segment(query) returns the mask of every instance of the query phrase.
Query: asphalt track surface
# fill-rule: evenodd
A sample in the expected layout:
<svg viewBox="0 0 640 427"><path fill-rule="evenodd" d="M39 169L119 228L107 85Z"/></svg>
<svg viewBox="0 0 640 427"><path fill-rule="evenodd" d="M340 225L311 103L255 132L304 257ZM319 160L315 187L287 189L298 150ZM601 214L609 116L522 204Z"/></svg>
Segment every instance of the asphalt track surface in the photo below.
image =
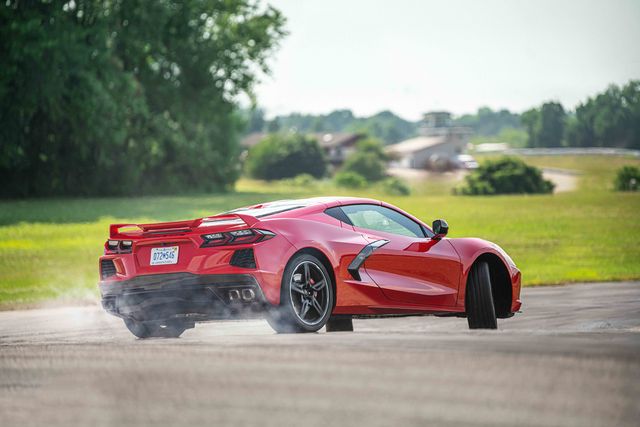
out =
<svg viewBox="0 0 640 427"><path fill-rule="evenodd" d="M219 426L223 425L300 426L368 425L378 426L447 425L625 426L640 425L640 282L625 282L524 289L522 314L499 322L499 331L468 331L465 319L424 317L354 320L355 332L276 335L263 320L254 320L200 324L177 339L136 340L119 320L103 313L97 306L0 312L0 426Z"/></svg>

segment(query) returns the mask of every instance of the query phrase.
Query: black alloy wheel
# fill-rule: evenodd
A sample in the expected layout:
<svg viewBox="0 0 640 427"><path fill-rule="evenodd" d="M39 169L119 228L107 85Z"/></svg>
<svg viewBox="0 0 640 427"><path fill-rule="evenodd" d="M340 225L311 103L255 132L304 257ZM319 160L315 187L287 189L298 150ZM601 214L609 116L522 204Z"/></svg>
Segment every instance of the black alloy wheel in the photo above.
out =
<svg viewBox="0 0 640 427"><path fill-rule="evenodd" d="M327 323L332 311L334 300L334 293L330 275L322 262L312 255L306 254L300 254L291 259L283 274L280 305L268 313L267 320L277 333L314 332L320 329Z"/></svg>

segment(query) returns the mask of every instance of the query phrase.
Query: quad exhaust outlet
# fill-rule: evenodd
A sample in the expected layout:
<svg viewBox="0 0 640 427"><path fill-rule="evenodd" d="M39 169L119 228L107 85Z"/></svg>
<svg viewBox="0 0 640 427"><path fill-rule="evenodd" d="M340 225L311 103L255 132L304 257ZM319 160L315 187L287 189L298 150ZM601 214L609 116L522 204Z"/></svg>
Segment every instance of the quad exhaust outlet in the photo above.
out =
<svg viewBox="0 0 640 427"><path fill-rule="evenodd" d="M232 289L228 291L228 297L230 302L238 302L242 301L247 302L251 302L255 300L256 294L254 290L249 288L244 288L242 289Z"/></svg>

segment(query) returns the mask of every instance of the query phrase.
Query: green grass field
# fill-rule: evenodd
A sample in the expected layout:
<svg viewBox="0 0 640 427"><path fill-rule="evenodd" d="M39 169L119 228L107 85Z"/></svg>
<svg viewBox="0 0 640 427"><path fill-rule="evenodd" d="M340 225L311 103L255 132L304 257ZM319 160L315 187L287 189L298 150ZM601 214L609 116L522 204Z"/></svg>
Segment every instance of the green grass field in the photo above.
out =
<svg viewBox="0 0 640 427"><path fill-rule="evenodd" d="M574 191L552 195L527 196L471 197L452 196L449 191L457 183L449 175L422 183L415 183L412 196L386 196L375 189L360 191L339 190L324 182L308 188L293 188L285 184L240 180L235 193L215 195L129 198L0 201L0 306L5 308L50 300L70 300L92 299L97 296L97 261L108 233L108 225L113 222L145 222L194 218L261 201L331 194L366 196L381 198L411 212L429 223L436 218L445 218L450 223L450 237L477 236L496 242L509 252L522 271L525 285L553 284L578 281L640 279L640 195L612 192L611 184L616 169L625 164L640 165L640 160L615 157L526 157L526 161L537 166L571 169L581 172L578 188Z"/></svg>

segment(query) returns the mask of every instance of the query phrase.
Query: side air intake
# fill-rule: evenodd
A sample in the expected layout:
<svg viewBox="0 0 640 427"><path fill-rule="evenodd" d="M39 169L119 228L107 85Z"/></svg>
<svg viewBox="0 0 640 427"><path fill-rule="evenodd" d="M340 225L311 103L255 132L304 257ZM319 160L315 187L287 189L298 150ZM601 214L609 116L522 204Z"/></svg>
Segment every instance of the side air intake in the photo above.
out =
<svg viewBox="0 0 640 427"><path fill-rule="evenodd" d="M109 259L103 259L100 263L100 269L101 279L105 279L109 277L117 275L116 274L116 268L114 263L113 260Z"/></svg>

